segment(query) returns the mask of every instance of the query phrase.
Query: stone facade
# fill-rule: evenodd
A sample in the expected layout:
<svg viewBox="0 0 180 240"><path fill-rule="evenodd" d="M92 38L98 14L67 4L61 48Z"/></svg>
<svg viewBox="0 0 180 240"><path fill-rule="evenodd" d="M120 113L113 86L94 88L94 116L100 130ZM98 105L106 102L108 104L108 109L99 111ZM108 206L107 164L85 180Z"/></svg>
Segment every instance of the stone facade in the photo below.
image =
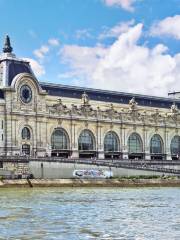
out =
<svg viewBox="0 0 180 240"><path fill-rule="evenodd" d="M26 154L32 156L50 156L71 157L124 158L167 159L179 159L180 147L180 113L179 109L180 103L179 99L155 98L163 104L168 102L169 107L162 107L157 104L157 107L144 105L139 103L136 97L132 94L131 98L126 103L122 103L121 99L117 102L109 100L109 102L91 98L86 90L79 95L75 96L77 88L74 88L68 96L57 94L49 94L48 90L43 88L43 84L39 83L33 73L22 70L15 75L9 84L7 73L3 69L2 72L6 75L0 77L5 80L1 81L0 116L0 155L22 155ZM5 61L19 61L9 53L4 53L0 60L1 68ZM62 85L56 86L49 84L58 91L62 90ZM148 98L148 96L141 96L142 100ZM110 97L113 92L109 92ZM93 93L96 94L96 89Z"/></svg>

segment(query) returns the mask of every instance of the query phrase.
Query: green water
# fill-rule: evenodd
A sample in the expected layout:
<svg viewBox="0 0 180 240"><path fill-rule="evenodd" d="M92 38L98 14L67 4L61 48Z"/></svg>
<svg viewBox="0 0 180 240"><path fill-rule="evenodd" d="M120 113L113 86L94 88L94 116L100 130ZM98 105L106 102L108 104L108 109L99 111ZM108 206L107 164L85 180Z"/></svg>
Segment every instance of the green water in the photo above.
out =
<svg viewBox="0 0 180 240"><path fill-rule="evenodd" d="M118 239L129 240L180 240L180 188L137 188L135 189L125 188L37 188L35 189L0 189L0 239L15 239L32 240L44 239L49 240L53 239L74 240L78 239L82 240L91 239L114 240Z"/></svg>

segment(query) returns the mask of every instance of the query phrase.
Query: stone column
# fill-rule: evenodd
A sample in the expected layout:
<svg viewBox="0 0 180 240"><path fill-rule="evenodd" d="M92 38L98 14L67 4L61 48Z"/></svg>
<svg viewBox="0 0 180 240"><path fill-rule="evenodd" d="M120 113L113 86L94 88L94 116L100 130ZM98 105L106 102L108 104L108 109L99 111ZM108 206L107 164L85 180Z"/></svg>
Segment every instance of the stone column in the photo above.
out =
<svg viewBox="0 0 180 240"><path fill-rule="evenodd" d="M151 158L150 152L150 148L148 139L147 135L148 137L148 131L145 127L144 130L144 148L145 156L145 160L150 160Z"/></svg>
<svg viewBox="0 0 180 240"><path fill-rule="evenodd" d="M164 145L165 148L166 160L172 160L170 148L169 136L168 135L169 133L166 129L165 131L165 137L166 141L165 142L165 147Z"/></svg>
<svg viewBox="0 0 180 240"><path fill-rule="evenodd" d="M72 156L71 154L72 158L79 158L78 145L77 141L76 143L77 135L76 128L76 124L72 123Z"/></svg>
<svg viewBox="0 0 180 240"><path fill-rule="evenodd" d="M126 138L126 128L122 126L122 158L124 159L128 159L128 148Z"/></svg>
<svg viewBox="0 0 180 240"><path fill-rule="evenodd" d="M102 131L102 127L98 122L97 127L97 132L98 132L97 136L98 148L97 147L98 151L98 158L100 159L104 159L104 155L103 140Z"/></svg>

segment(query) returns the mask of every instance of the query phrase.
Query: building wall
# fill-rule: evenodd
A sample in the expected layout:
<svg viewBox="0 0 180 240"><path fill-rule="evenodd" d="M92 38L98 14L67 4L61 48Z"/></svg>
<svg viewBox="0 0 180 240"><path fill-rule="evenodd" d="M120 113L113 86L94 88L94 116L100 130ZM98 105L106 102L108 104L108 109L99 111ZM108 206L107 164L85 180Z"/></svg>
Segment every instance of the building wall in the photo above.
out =
<svg viewBox="0 0 180 240"><path fill-rule="evenodd" d="M20 74L15 77L10 88L4 89L5 95L5 101L0 104L0 124L3 120L3 129L0 125L0 136L3 134L3 141L0 137L0 147L1 154L13 155L18 154L22 154L22 144L29 144L32 156L40 156L51 155L51 137L54 129L61 128L65 130L69 137L70 143L69 147L73 157L79 157L78 144L78 138L83 129L87 129L91 131L94 136L96 145L94 150L97 150L99 158L104 158L104 139L107 132L112 131L116 133L119 139L119 152L122 152L123 159L128 157L128 139L131 134L135 132L141 137L143 145L143 150L146 159L150 159L150 140L154 134L160 135L164 144L164 153L167 159L171 160L170 146L172 138L176 135L180 135L180 116L176 109L157 109L150 107L143 107L138 105L135 101L128 104L115 104L104 102L87 100L89 101L83 103L84 99L66 98L62 98L51 96L42 90L36 79L29 74ZM28 104L23 103L20 97L20 88L26 84L32 89L32 100ZM23 140L21 136L22 129L26 126L29 128L31 133L31 140Z"/></svg>

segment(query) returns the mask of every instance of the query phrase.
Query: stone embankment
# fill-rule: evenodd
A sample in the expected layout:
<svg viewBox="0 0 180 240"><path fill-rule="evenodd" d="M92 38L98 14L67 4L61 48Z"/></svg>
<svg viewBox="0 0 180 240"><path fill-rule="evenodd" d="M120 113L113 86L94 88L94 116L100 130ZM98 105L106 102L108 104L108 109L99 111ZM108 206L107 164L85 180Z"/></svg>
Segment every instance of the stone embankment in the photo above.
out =
<svg viewBox="0 0 180 240"><path fill-rule="evenodd" d="M34 179L28 180L24 179L18 180L1 180L0 183L0 188L13 187L180 187L180 178L175 178L177 179L98 179L46 179Z"/></svg>

